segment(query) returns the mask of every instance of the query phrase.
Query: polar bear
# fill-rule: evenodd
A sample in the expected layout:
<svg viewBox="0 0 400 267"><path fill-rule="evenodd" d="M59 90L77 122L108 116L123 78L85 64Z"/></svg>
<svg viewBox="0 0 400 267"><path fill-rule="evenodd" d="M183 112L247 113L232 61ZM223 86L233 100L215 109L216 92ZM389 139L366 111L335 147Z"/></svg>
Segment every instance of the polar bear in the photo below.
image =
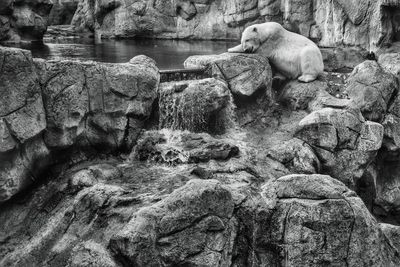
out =
<svg viewBox="0 0 400 267"><path fill-rule="evenodd" d="M228 52L239 53L255 53L263 55L267 57L278 72L288 78L294 79L295 78L302 82L312 82L323 72L324 68L322 56L320 51L316 44L304 36L288 31L279 24L274 22L265 22L267 23L258 24L247 27L242 34L241 44L235 47L228 49Z"/></svg>

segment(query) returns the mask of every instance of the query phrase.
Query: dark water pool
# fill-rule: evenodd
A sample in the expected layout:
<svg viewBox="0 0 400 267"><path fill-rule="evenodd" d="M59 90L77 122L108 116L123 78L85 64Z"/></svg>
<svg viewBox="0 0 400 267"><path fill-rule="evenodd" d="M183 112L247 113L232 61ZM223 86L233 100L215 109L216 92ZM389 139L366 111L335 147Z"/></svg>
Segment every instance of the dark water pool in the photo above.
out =
<svg viewBox="0 0 400 267"><path fill-rule="evenodd" d="M173 40L152 40L148 39L132 40L103 40L99 43L95 43L94 40L77 40L55 42L35 43L20 45L21 48L31 50L34 57L49 59L67 59L90 60L116 63L127 62L134 56L143 54L155 59L160 69L165 69L182 68L186 58L192 55L202 55L223 53L230 47L236 44L232 42L218 41L195 41Z"/></svg>

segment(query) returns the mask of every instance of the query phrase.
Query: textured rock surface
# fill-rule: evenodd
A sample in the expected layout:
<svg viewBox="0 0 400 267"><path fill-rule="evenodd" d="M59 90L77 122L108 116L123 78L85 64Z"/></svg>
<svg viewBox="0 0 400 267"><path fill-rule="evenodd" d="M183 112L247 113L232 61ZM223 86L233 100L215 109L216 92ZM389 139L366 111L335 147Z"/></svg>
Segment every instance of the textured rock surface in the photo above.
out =
<svg viewBox="0 0 400 267"><path fill-rule="evenodd" d="M314 82L306 84L293 81L279 83L260 93L259 82L238 81L255 93L248 97L238 95L231 97L227 84L232 81L221 73L238 71L227 67L215 73L216 78L160 84L158 71L151 59L140 55L124 65L86 62L32 60L27 51L1 48L0 88L5 91L0 108L0 169L2 202L0 208L0 266L343 266L399 266L399 165L397 122L387 123L389 118L398 116L398 86L395 69L390 61L364 62L351 74L327 73ZM227 120L236 120L232 127L220 133L195 133L187 130L157 129L166 99L174 107L188 102L195 112L185 109L181 116L191 120L198 110L209 112L236 106L223 114ZM193 13L193 5L182 3L181 16L189 20ZM352 20L361 21L364 7L353 11ZM254 2L230 7L251 10ZM234 60L222 56L223 60L234 63L243 61L242 55ZM355 99L367 99L371 105L365 105ZM276 90L278 97L266 91ZM112 8L113 3L103 2ZM248 72L245 79L252 79ZM40 169L47 172L36 174Z"/></svg>
<svg viewBox="0 0 400 267"><path fill-rule="evenodd" d="M27 51L16 49L0 48L0 57L2 62L0 87L3 94L0 111L0 127L1 131L0 154L1 161L0 166L0 201L5 201L35 181L48 164L50 153L74 147L106 152L131 147L143 125L143 120L150 116L152 105L157 96L159 77L158 71L153 60L143 56L134 57L130 63L120 64L83 63L70 61L52 61L32 60L31 54ZM53 160L58 158L52 155Z"/></svg>
<svg viewBox="0 0 400 267"><path fill-rule="evenodd" d="M366 119L374 121L381 122L388 109L389 102L392 98L393 94L397 91L399 85L397 78L390 73L385 72L383 68L379 66L377 62L373 61L365 61L365 62L357 66L353 71L347 81L348 85L347 84L346 92L350 99L354 102L354 106L360 109Z"/></svg>
<svg viewBox="0 0 400 267"><path fill-rule="evenodd" d="M137 0L119 1L99 1L85 0L80 3L73 20L73 25L80 30L89 29L104 37L127 37L140 36L164 38L224 39L239 39L242 31L247 25L267 21L275 21L284 25L287 29L299 33L316 41L323 46L351 45L373 50L382 44L394 40L399 35L398 6L389 7L382 1L367 0L362 2L337 0L333 1L288 0L253 0L244 2L239 0L230 1L224 0L202 1L173 0L161 1Z"/></svg>
<svg viewBox="0 0 400 267"><path fill-rule="evenodd" d="M264 186L264 194L268 197L272 194L276 194L277 201L270 225L264 225L265 229L260 229L260 247L272 248L269 253L263 252L263 258L275 260L280 265L310 266L331 265L367 266L372 265L382 266L396 264L396 249L389 245L386 238L379 225L371 215L358 197L341 183L327 176L315 175L308 176L304 175L293 175L280 178Z"/></svg>
<svg viewBox="0 0 400 267"><path fill-rule="evenodd" d="M396 227L378 224L355 193L337 180L325 175L292 175L269 181L253 193L248 184L228 182L226 173L216 179L200 180L190 176L174 175L161 172L154 178L151 170L136 167L130 169L121 164L113 166L121 170L120 177L101 179L94 185L73 189L65 185L64 177L43 187L29 198L30 208L23 203L11 203L2 210L0 223L3 229L14 230L2 232L0 239L24 241L24 246L12 242L6 247L0 244L2 258L0 264L8 266L20 266L25 264L60 266L174 266L178 265L203 266L223 266L235 264L240 266L282 264L300 265L321 264L338 265L347 263L351 266L367 265L388 266L399 264L397 242L394 235L399 233ZM122 186L107 184L117 182ZM47 198L43 198L43 193L49 194ZM104 168L95 167L101 172ZM37 219L31 220L32 214Z"/></svg>
<svg viewBox="0 0 400 267"><path fill-rule="evenodd" d="M208 68L212 75L221 78L227 82L232 93L241 96L252 96L257 90L262 89L269 92L272 82L272 71L268 59L259 55L249 54L239 54L225 53L220 55L194 56L189 57L184 63L185 68Z"/></svg>
<svg viewBox="0 0 400 267"><path fill-rule="evenodd" d="M375 157L382 144L383 136L383 125L369 121L365 121L361 114L358 110L344 109L323 108L312 113L299 122L299 128L295 136L313 147L320 160L322 167L322 172L330 175L340 180L352 188L354 188L354 184L363 174L365 169L372 161Z"/></svg>
<svg viewBox="0 0 400 267"><path fill-rule="evenodd" d="M161 163L173 164L206 162L212 160L226 160L238 154L239 150L237 146L227 143L222 140L215 139L206 134L197 134L186 132L164 130L160 131L151 131L147 132L139 139L132 156L133 157L142 161L146 160Z"/></svg>
<svg viewBox="0 0 400 267"><path fill-rule="evenodd" d="M291 172L296 173L303 173L310 174L319 173L321 168L320 163L318 157L314 153L311 147L305 142L299 139L295 138L277 145L271 148L269 154L270 157L284 164Z"/></svg>
<svg viewBox="0 0 400 267"><path fill-rule="evenodd" d="M6 0L1 2L0 13L0 42L7 41L19 43L22 40L41 40L46 31L48 22L47 22L49 14L53 4L51 0Z"/></svg>

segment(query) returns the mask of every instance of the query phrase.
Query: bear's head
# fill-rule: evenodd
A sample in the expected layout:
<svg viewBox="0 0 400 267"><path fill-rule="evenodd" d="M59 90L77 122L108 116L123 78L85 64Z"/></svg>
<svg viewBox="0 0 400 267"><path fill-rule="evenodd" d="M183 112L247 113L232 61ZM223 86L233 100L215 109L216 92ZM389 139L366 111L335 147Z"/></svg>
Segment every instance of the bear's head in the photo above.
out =
<svg viewBox="0 0 400 267"><path fill-rule="evenodd" d="M242 34L242 38L241 41L243 51L247 53L252 53L256 51L259 47L261 45L261 41L259 37L259 33L256 25L252 25L254 26L247 27Z"/></svg>
<svg viewBox="0 0 400 267"><path fill-rule="evenodd" d="M249 53L253 53L265 42L271 42L271 44L279 39L282 35L283 27L279 23L273 22L268 22L261 24L257 24L247 27L242 34L241 43L243 51Z"/></svg>

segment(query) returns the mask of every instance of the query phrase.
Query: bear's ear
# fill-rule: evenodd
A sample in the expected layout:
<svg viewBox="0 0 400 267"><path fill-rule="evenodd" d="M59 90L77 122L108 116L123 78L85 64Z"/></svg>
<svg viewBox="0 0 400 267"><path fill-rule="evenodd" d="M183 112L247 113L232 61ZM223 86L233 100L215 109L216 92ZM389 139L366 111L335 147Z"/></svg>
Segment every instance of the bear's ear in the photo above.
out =
<svg viewBox="0 0 400 267"><path fill-rule="evenodd" d="M257 28L255 26L253 29L253 32L257 32Z"/></svg>

